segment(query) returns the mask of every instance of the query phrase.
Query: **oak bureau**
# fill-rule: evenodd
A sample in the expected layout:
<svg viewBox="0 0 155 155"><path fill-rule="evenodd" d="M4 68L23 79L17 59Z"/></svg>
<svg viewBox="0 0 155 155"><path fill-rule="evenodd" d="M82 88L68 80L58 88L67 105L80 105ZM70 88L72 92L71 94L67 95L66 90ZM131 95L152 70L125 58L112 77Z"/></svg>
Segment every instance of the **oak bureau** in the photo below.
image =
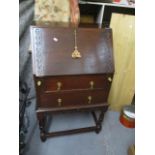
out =
<svg viewBox="0 0 155 155"><path fill-rule="evenodd" d="M109 93L114 71L113 54L112 34L112 30L108 28L103 29L95 28L80 28L80 27L76 29L72 27L46 26L31 26L31 41L32 49L33 71L35 85L37 98L37 104L36 111L40 129L40 136L42 141L44 141L49 137L83 132L94 131L97 133L101 130L103 117L108 108L107 98ZM52 114L56 112L68 112L70 111L82 111L80 112L86 111L91 112L94 119L96 125L88 127L83 128L60 131L51 132L47 131L46 127L47 121L47 116ZM96 116L96 110L100 112L99 117Z"/></svg>

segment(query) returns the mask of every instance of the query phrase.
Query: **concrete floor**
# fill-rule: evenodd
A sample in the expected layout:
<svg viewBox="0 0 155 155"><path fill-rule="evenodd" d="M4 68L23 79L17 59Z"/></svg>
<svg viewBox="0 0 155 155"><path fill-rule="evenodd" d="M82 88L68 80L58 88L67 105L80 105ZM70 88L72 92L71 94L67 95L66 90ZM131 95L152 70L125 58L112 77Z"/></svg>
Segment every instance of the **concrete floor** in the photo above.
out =
<svg viewBox="0 0 155 155"><path fill-rule="evenodd" d="M41 142L39 135L39 130L38 125L36 128L29 144L26 149L25 155L127 155L127 150L130 145L135 143L135 129L130 129L126 128L120 124L119 119L119 113L117 112L109 111L105 114L105 118L104 118L102 131L98 134L94 132L64 136L59 137L55 137L47 139L45 143ZM79 127L84 127L87 125L92 125L94 122L92 118L91 114L87 113L75 113L69 113L67 114L60 114L54 115L50 126L50 131L53 131L57 129L61 130L65 129L69 129Z"/></svg>

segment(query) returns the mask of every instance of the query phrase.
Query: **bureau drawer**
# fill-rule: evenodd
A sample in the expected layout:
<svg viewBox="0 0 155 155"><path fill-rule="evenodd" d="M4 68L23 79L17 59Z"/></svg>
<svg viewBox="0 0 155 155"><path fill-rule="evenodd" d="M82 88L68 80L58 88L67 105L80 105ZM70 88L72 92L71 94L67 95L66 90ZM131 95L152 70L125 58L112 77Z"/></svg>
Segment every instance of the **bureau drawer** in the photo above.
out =
<svg viewBox="0 0 155 155"><path fill-rule="evenodd" d="M108 91L100 90L88 91L84 91L85 90L81 91L76 91L70 92L70 91L55 93L57 92L49 93L45 93L40 96L40 106L43 107L64 107L71 106L88 105L102 103L106 102L107 100L108 95Z"/></svg>
<svg viewBox="0 0 155 155"><path fill-rule="evenodd" d="M104 88L102 89L108 90L110 89L110 85L112 80L112 75L110 74L106 75L95 75L79 76L67 76L49 77L45 77L42 79L41 80L40 90L43 90L45 92L51 92L60 91L69 90L84 89L91 90L99 88ZM40 79L37 79L36 83L39 83Z"/></svg>

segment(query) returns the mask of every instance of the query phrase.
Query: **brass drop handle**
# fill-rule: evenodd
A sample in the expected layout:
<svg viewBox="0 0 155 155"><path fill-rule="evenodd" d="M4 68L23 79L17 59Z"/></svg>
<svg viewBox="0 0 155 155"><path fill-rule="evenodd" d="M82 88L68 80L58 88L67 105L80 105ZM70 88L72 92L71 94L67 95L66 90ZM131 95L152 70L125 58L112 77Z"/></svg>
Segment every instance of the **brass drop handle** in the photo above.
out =
<svg viewBox="0 0 155 155"><path fill-rule="evenodd" d="M88 96L88 104L91 104L92 100L92 96Z"/></svg>
<svg viewBox="0 0 155 155"><path fill-rule="evenodd" d="M94 89L94 81L90 81L90 89Z"/></svg>
<svg viewBox="0 0 155 155"><path fill-rule="evenodd" d="M58 100L57 98L58 105L59 107L62 106L62 99L60 97Z"/></svg>
<svg viewBox="0 0 155 155"><path fill-rule="evenodd" d="M42 82L41 81L37 81L37 86L41 86Z"/></svg>
<svg viewBox="0 0 155 155"><path fill-rule="evenodd" d="M108 77L108 81L111 82L112 82L112 78L110 77Z"/></svg>
<svg viewBox="0 0 155 155"><path fill-rule="evenodd" d="M62 86L62 83L61 82L57 82L57 91L60 91Z"/></svg>

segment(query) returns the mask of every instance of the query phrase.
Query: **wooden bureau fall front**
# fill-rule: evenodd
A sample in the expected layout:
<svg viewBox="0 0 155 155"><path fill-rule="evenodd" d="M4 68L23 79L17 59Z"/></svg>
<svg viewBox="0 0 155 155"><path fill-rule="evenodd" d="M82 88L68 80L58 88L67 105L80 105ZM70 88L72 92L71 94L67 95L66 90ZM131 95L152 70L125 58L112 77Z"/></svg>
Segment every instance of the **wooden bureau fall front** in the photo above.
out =
<svg viewBox="0 0 155 155"><path fill-rule="evenodd" d="M101 130L103 117L108 108L107 100L109 93L114 71L113 57L112 34L112 29L84 28L78 28L76 34L77 32L76 40L77 48L81 55L81 57L77 58L72 57L72 54L75 49L75 31L73 27L58 27L53 26L49 27L45 26L31 26L31 40L32 46L33 68L34 79L36 91L37 99L37 106L36 110L37 116L39 123L41 140L45 141L47 137L83 132L94 131L97 133ZM66 112L73 111L86 111L91 112L95 121L96 125L94 126L76 129L62 131L50 132L46 130L47 116L51 115L56 112ZM96 116L95 112L96 110L100 111L99 117Z"/></svg>

